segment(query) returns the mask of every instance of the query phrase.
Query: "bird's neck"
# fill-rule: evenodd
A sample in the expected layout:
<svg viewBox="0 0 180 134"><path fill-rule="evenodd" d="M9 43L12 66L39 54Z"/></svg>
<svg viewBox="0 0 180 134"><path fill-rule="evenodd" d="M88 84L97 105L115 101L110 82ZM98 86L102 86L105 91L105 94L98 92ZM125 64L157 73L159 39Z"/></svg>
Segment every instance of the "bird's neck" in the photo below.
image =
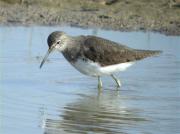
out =
<svg viewBox="0 0 180 134"><path fill-rule="evenodd" d="M74 46L75 42L75 40L73 36L65 35L64 34L61 38L62 42L62 44L61 44L63 48L63 50L60 50L63 52L67 50L68 49L72 48Z"/></svg>
<svg viewBox="0 0 180 134"><path fill-rule="evenodd" d="M65 41L64 39L64 45L66 46L64 50L62 51L61 51L65 58L70 62L75 61L75 60L77 57L80 50L80 46L81 42L80 44L79 39L78 37L68 36L67 37Z"/></svg>

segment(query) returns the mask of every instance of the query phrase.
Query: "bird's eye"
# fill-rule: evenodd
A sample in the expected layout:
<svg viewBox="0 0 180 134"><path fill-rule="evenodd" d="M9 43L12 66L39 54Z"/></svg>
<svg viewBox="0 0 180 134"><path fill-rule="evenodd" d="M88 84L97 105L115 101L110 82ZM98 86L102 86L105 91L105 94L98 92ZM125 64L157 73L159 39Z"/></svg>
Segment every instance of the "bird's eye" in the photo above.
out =
<svg viewBox="0 0 180 134"><path fill-rule="evenodd" d="M60 44L60 41L58 41L57 44Z"/></svg>

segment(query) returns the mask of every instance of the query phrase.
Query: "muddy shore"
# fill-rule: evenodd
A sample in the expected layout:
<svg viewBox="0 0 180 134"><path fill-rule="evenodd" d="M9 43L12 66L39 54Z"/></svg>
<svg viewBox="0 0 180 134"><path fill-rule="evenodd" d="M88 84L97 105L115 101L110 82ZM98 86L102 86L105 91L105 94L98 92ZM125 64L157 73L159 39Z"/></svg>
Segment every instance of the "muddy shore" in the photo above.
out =
<svg viewBox="0 0 180 134"><path fill-rule="evenodd" d="M109 4L100 2L95 0L34 0L0 0L0 25L22 25L26 26L33 25L66 25L82 27L99 28L115 30L126 31L132 31L136 30L151 31L159 32L168 35L180 35L180 7L175 5L171 6L169 0L153 0L149 1L141 0L118 0L113 3Z"/></svg>

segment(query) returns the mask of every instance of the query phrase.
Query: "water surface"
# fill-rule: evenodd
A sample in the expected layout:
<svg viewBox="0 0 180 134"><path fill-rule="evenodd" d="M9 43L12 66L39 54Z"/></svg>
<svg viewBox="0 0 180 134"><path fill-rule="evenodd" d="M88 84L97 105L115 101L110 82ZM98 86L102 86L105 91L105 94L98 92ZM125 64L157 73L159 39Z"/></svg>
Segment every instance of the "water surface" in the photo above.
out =
<svg viewBox="0 0 180 134"><path fill-rule="evenodd" d="M0 27L0 67L1 71L0 98L0 119L1 125L0 131L4 134L35 134L84 133L108 133L137 134L141 133L146 134L176 134L180 133L180 68L180 37L174 36L167 36L149 32L145 33L141 32L123 32L65 27ZM102 93L98 93L97 86L97 79L85 76L76 71L63 57L60 53L56 52L50 55L48 60L40 71L39 67L40 63L48 48L46 41L48 35L54 30L62 30L72 35L78 35L82 34L86 35L91 34L106 38L138 49L154 49L161 50L164 52L160 56L148 58L136 63L126 71L116 75L121 79L122 86L118 92L114 82L110 77L103 77L104 89Z"/></svg>

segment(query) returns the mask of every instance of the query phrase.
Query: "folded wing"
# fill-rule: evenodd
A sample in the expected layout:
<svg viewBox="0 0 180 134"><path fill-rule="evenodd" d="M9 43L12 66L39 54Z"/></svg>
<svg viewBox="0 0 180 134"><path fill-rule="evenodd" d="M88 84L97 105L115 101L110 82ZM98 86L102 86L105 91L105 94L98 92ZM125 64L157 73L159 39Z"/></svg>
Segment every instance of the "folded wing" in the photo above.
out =
<svg viewBox="0 0 180 134"><path fill-rule="evenodd" d="M84 40L83 45L81 45L81 55L82 53L84 57L98 63L102 66L104 66L116 64L128 62L132 62L138 60L140 60L147 57L159 54L161 51L144 50L140 50L134 49L128 47L117 43L109 40L94 36L86 36Z"/></svg>

